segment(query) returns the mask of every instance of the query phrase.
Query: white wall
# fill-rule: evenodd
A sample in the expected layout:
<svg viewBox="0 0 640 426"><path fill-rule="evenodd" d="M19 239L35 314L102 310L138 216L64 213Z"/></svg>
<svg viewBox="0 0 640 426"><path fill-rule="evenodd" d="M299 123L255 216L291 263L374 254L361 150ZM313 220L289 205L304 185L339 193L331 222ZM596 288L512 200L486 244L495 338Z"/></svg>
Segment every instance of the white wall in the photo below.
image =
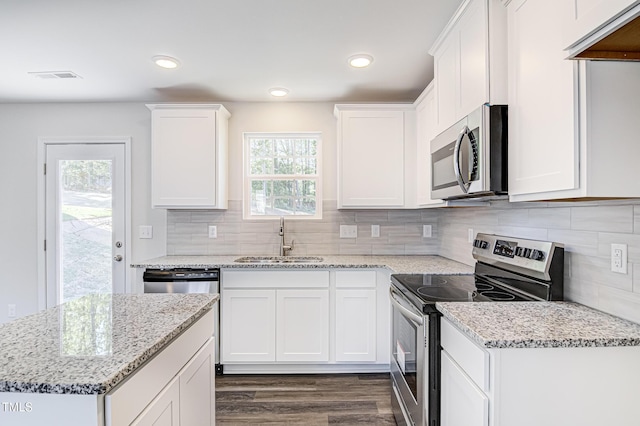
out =
<svg viewBox="0 0 640 426"><path fill-rule="evenodd" d="M2 203L0 210L0 268L3 272L0 282L0 323L7 321L7 304L16 304L17 317L38 311L37 262L38 250L42 249L42 242L37 240L36 232L37 226L37 179L42 179L42 166L37 164L37 145L39 137L68 137L127 136L132 138L132 224L133 234L130 261L142 260L164 254L166 247L166 211L150 209L149 170L150 146L150 112L142 103L78 104L0 104L0 199ZM154 240L137 240L137 226L143 224L154 226Z"/></svg>

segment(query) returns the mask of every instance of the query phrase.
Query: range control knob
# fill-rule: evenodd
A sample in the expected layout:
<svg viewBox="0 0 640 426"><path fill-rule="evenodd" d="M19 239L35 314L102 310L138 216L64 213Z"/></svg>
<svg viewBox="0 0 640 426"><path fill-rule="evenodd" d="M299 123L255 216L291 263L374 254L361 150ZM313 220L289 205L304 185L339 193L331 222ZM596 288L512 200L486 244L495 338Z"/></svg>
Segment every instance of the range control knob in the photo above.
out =
<svg viewBox="0 0 640 426"><path fill-rule="evenodd" d="M533 249L528 257L533 260L539 261L543 261L545 258L545 253L544 251L536 250L534 248L534 251Z"/></svg>
<svg viewBox="0 0 640 426"><path fill-rule="evenodd" d="M522 257L524 256L524 248L519 246L515 248L515 256Z"/></svg>
<svg viewBox="0 0 640 426"><path fill-rule="evenodd" d="M473 243L474 247L482 249L486 249L488 246L488 242L483 240L477 239L475 239Z"/></svg>

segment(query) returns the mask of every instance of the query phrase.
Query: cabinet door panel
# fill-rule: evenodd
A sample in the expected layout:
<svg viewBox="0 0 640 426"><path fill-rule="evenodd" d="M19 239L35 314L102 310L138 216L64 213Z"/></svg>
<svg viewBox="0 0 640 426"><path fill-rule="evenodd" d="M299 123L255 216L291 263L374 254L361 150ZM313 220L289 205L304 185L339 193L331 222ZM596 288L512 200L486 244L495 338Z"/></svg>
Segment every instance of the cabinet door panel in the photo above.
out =
<svg viewBox="0 0 640 426"><path fill-rule="evenodd" d="M329 290L317 290L303 289L301 290L277 290L277 361L312 361L325 362L329 360Z"/></svg>
<svg viewBox="0 0 640 426"><path fill-rule="evenodd" d="M221 338L222 353L221 362L275 362L275 343L276 335L275 322L276 294L275 290L226 290L222 291L221 312L222 317L221 324L222 329Z"/></svg>
<svg viewBox="0 0 640 426"><path fill-rule="evenodd" d="M509 193L514 195L573 189L578 187L578 142L575 115L577 89L574 81L575 63L564 59L561 38L563 27L567 22L571 12L569 2L557 2L553 0L530 0L509 3L509 59L510 63L509 124ZM540 22L544 22L544 31L540 31Z"/></svg>
<svg viewBox="0 0 640 426"><path fill-rule="evenodd" d="M215 400L215 385L214 387L215 373L214 368L215 358L214 354L215 348L215 340L211 339L192 359L184 368L179 377L180 387L180 424L192 426L212 426L215 422L215 412L214 408Z"/></svg>
<svg viewBox="0 0 640 426"><path fill-rule="evenodd" d="M152 200L154 206L203 206L216 207L216 111L201 109L186 110L178 109L159 109L152 112L153 121L152 148Z"/></svg>
<svg viewBox="0 0 640 426"><path fill-rule="evenodd" d="M177 376L152 402L131 425L134 426L180 426L180 386Z"/></svg>
<svg viewBox="0 0 640 426"><path fill-rule="evenodd" d="M450 35L448 40L441 47L434 58L435 92L437 108L436 116L437 126L436 134L438 134L452 125L457 121L457 106L459 102L458 71L459 37L459 33L455 32Z"/></svg>
<svg viewBox="0 0 640 426"><path fill-rule="evenodd" d="M400 111L346 111L341 113L341 133L339 151L339 193L341 207L371 206L376 207L403 207L404 200L404 113Z"/></svg>
<svg viewBox="0 0 640 426"><path fill-rule="evenodd" d="M445 351L441 351L441 422L443 426L488 426L488 398L455 363Z"/></svg>
<svg viewBox="0 0 640 426"><path fill-rule="evenodd" d="M578 42L582 39L588 36L602 27L617 16L621 12L633 5L639 3L638 0L571 0L572 12L572 19L565 30L563 47L568 47Z"/></svg>
<svg viewBox="0 0 640 426"><path fill-rule="evenodd" d="M376 361L376 289L366 290L349 290L337 289L336 294L336 361L340 362L349 361L372 362Z"/></svg>
<svg viewBox="0 0 640 426"><path fill-rule="evenodd" d="M489 100L488 61L488 38L486 1L471 1L459 23L459 62L458 66L459 78L459 91L456 121L473 111Z"/></svg>

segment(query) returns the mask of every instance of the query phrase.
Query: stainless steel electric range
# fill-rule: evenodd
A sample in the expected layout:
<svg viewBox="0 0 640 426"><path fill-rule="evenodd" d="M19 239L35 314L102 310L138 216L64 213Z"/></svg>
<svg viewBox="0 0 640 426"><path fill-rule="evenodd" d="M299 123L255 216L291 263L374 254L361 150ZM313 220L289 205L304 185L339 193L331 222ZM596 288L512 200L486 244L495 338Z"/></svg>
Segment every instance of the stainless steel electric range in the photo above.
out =
<svg viewBox="0 0 640 426"><path fill-rule="evenodd" d="M435 306L435 302L486 302L563 300L564 247L556 243L478 233L474 242L472 253L476 261L474 275L391 274L392 335L391 366L392 403L397 425L440 426L440 315Z"/></svg>

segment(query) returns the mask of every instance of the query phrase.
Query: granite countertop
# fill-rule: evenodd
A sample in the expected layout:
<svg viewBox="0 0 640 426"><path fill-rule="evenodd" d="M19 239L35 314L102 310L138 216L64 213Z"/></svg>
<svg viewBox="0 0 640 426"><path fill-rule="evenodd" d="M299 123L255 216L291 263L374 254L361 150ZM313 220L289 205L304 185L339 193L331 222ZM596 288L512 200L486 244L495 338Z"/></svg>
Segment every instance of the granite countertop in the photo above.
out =
<svg viewBox="0 0 640 426"><path fill-rule="evenodd" d="M318 255L324 260L316 263L297 263L255 264L237 263L233 261L241 256L165 256L130 265L137 268L184 268L188 267L197 268L205 267L214 268L247 268L256 269L275 268L296 269L341 268L384 268L389 269L394 273L408 274L413 273L448 274L472 274L474 270L472 266L467 265L439 256L400 255L390 256L338 255Z"/></svg>
<svg viewBox="0 0 640 426"><path fill-rule="evenodd" d="M66 394L104 394L124 379L211 308L220 296L216 294L115 294L85 296L50 309L0 325L0 392L20 392Z"/></svg>
<svg viewBox="0 0 640 426"><path fill-rule="evenodd" d="M442 314L481 346L488 348L551 348L586 347L640 346L640 325L572 302L439 302L435 305Z"/></svg>

